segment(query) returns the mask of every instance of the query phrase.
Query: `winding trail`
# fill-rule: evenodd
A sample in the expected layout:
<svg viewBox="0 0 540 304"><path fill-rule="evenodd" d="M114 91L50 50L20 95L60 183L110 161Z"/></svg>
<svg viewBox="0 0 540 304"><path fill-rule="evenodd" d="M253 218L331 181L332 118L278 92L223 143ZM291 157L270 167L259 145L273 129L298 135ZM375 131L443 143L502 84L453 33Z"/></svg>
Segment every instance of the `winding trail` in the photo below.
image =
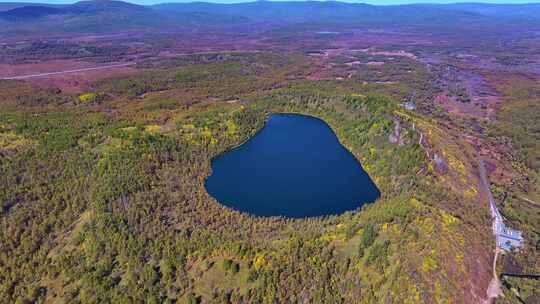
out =
<svg viewBox="0 0 540 304"><path fill-rule="evenodd" d="M76 69L60 71L42 73L16 76L2 77L1 76L0 80L19 80L31 78L48 76L65 74L81 72L98 70L130 66L130 65L134 65L136 63L125 63L123 64L118 64L102 66L93 67Z"/></svg>
<svg viewBox="0 0 540 304"><path fill-rule="evenodd" d="M415 123L413 121L412 129L418 133L419 135L419 141L418 143L421 148L425 151L428 160L431 161L431 157L428 149L424 144L424 135L422 131L421 133L421 130L415 127ZM417 175L423 174L424 172L427 168L428 167L424 165L416 174Z"/></svg>
<svg viewBox="0 0 540 304"><path fill-rule="evenodd" d="M427 155L428 159L430 159L430 155L428 150L427 147L425 147L423 143L424 135L418 128L418 131L415 127L414 122L413 124L413 130L416 130L420 136L419 141L419 145L423 148Z"/></svg>

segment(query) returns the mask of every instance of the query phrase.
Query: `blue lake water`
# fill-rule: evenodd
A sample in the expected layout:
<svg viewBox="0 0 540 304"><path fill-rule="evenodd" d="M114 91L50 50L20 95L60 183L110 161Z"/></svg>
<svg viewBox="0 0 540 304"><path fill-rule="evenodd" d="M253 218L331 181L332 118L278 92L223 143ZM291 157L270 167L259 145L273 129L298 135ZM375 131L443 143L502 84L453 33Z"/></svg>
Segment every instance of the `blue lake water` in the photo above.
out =
<svg viewBox="0 0 540 304"><path fill-rule="evenodd" d="M314 117L292 114L272 114L261 131L242 145L219 156L212 161L212 174L208 178L205 185L208 192L221 203L234 209L260 216L281 216L297 218L337 214L355 209L368 202L373 202L380 196L380 192L354 156L340 144L335 134L325 122Z"/></svg>

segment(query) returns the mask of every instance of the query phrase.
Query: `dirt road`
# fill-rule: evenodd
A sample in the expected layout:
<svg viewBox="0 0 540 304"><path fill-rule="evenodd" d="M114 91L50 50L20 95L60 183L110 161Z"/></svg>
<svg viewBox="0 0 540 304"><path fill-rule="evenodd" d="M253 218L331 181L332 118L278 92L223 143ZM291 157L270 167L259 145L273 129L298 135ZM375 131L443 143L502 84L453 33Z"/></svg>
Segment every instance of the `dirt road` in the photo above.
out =
<svg viewBox="0 0 540 304"><path fill-rule="evenodd" d="M494 199L489 186L489 181L488 181L484 163L480 156L478 156L479 160L479 174L481 182L481 186L486 194L490 205L490 209L493 220L493 232L495 239L497 238L496 233L496 222L500 216L496 207ZM487 303L495 303L495 299L499 297L504 296L502 290L500 281L496 271L496 267L497 259L499 252L499 248L496 246L494 254L493 265L493 277L488 287L487 291Z"/></svg>
<svg viewBox="0 0 540 304"><path fill-rule="evenodd" d="M98 70L130 66L130 65L134 65L136 63L125 63L121 64L118 64L102 66L84 68L52 72L23 75L17 76L1 77L0 80L19 80L38 77L42 77L49 76L65 74L81 72Z"/></svg>

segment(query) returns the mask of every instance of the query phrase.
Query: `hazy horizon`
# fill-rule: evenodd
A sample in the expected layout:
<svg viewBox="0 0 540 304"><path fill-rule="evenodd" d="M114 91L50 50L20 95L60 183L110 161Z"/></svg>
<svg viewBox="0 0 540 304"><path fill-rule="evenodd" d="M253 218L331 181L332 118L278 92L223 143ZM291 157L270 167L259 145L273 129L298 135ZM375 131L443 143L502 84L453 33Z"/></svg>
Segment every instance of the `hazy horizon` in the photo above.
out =
<svg viewBox="0 0 540 304"><path fill-rule="evenodd" d="M464 3L475 3L498 4L517 4L540 3L540 0L525 1L519 0L480 0L472 1L432 0L360 0L356 1L352 0L341 0L337 2L358 3L365 3L375 5L389 5L412 4L441 4ZM184 0L140 0L128 1L124 0L122 1L138 4L147 5L163 3L179 3L202 2L228 4L237 3L254 2L257 0L206 0L202 1ZM36 3L59 4L68 4L80 1L60 0L0 0L0 3ZM290 1L288 2L296 1L300 2L306 0L271 0L277 2Z"/></svg>

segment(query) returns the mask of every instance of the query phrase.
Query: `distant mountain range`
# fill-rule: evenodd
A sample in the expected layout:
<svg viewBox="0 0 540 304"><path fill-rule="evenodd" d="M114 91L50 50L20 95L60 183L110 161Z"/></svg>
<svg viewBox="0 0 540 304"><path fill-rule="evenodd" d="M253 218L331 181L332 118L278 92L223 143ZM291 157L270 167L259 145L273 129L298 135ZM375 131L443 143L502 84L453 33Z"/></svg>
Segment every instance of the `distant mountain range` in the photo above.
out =
<svg viewBox="0 0 540 304"><path fill-rule="evenodd" d="M0 3L0 32L34 33L53 32L96 32L129 29L154 28L190 26L207 27L223 25L251 24L258 23L280 25L303 24L394 25L398 26L437 25L448 25L468 23L476 24L510 22L540 22L540 4L506 5L469 3L441 5L420 4L414 5L379 6L358 3L326 2L309 1L305 2L275 2L263 1L233 4L221 4L200 2L186 3L167 3L149 6L138 5L120 1L99 0L95 1L83 1L67 5L34 4L24 3Z"/></svg>
<svg viewBox="0 0 540 304"><path fill-rule="evenodd" d="M508 19L521 20L540 20L540 3L520 4L497 4L475 3L455 3L457 4L437 5L445 9L464 11L470 12L486 16Z"/></svg>

